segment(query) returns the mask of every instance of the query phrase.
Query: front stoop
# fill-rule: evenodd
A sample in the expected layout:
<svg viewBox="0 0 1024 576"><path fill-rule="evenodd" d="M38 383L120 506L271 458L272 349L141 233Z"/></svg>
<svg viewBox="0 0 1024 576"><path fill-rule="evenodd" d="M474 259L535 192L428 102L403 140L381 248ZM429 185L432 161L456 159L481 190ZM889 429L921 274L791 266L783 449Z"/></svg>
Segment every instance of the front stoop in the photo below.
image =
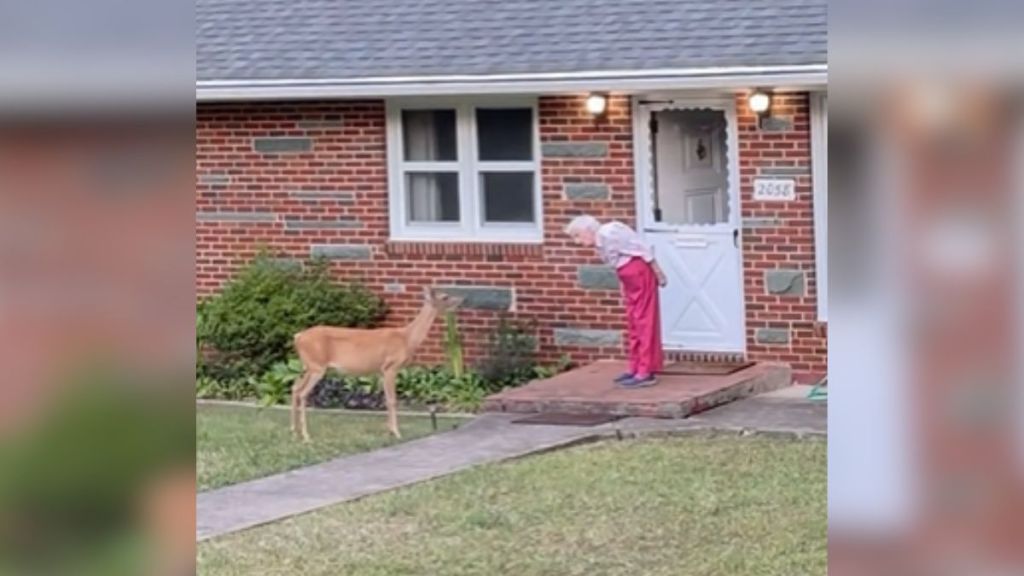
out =
<svg viewBox="0 0 1024 576"><path fill-rule="evenodd" d="M613 384L612 379L624 370L626 364L616 361L600 361L544 380L540 380L490 396L484 401L484 411L531 414L546 412L605 414L624 416L665 418L684 418L739 399L789 386L792 382L792 371L788 365L776 363L759 363L730 375L660 375L656 386L634 390L624 389Z"/></svg>

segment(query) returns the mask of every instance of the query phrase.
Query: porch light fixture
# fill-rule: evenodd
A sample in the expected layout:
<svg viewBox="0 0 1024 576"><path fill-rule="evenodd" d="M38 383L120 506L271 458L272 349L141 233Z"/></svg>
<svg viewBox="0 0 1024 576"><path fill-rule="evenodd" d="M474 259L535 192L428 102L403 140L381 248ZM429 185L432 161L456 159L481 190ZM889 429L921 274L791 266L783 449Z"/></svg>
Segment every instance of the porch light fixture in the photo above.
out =
<svg viewBox="0 0 1024 576"><path fill-rule="evenodd" d="M758 115L759 119L768 112L770 105L770 96L762 90L756 90L748 96L748 106L752 112Z"/></svg>
<svg viewBox="0 0 1024 576"><path fill-rule="evenodd" d="M603 94L593 93L587 97L585 103L586 109L593 117L600 117L604 115L607 109L607 96Z"/></svg>

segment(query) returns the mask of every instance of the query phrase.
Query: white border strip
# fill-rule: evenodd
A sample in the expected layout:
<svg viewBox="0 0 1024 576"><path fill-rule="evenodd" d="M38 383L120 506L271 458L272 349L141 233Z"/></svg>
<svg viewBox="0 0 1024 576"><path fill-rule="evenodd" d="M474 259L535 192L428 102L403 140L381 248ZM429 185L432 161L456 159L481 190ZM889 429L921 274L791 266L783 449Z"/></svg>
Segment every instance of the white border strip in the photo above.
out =
<svg viewBox="0 0 1024 576"><path fill-rule="evenodd" d="M667 69L662 70L473 75L389 77L352 79L254 80L196 81L196 100L202 102L252 100L267 100L415 96L531 93L535 94L598 90L630 93L663 89L728 88L746 88L759 85L798 88L822 87L827 85L827 64L818 65L755 67Z"/></svg>

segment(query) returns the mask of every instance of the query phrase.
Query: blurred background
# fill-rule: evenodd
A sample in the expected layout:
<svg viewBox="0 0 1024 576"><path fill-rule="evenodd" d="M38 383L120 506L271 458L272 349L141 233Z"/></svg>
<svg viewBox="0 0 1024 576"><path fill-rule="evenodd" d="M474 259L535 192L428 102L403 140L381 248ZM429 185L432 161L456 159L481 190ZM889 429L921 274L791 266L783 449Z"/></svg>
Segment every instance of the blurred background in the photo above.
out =
<svg viewBox="0 0 1024 576"><path fill-rule="evenodd" d="M1024 7L1014 2L836 0L830 7L830 419L829 456L830 574L1024 574L1024 313L1024 53L1019 40ZM194 572L194 59L192 5L144 1L50 2L0 4L0 367L0 573L183 574Z"/></svg>
<svg viewBox="0 0 1024 576"><path fill-rule="evenodd" d="M975 575L1024 573L1024 394L1022 354L1024 255L1022 177L1024 162L1024 71L1020 41L1021 5L1008 2L872 1L830 3L830 219L834 224L829 241L831 272L829 471L829 574L942 574Z"/></svg>
<svg viewBox="0 0 1024 576"><path fill-rule="evenodd" d="M193 5L134 1L44 2L0 2L0 367L0 574L194 574L194 304L193 257L194 109Z"/></svg>

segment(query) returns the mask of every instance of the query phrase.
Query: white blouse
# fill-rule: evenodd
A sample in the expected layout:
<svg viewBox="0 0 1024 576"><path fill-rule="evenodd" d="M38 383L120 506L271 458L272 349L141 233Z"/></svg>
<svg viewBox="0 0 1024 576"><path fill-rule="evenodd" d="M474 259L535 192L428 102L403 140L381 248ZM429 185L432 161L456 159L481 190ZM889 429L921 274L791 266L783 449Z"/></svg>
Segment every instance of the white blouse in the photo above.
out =
<svg viewBox="0 0 1024 576"><path fill-rule="evenodd" d="M634 257L639 257L648 263L654 260L653 249L643 241L640 235L628 226L618 221L613 221L600 225L596 235L596 246L601 258L606 264L619 268L625 265Z"/></svg>

